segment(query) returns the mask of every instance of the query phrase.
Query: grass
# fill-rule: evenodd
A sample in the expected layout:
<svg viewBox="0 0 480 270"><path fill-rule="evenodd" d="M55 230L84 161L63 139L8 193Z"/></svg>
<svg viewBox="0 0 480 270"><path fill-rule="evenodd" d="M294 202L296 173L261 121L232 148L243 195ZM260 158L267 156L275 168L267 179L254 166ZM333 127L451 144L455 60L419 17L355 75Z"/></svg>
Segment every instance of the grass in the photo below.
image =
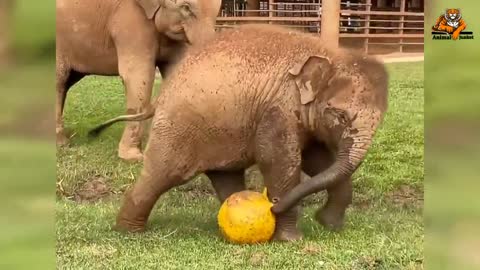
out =
<svg viewBox="0 0 480 270"><path fill-rule="evenodd" d="M205 177L200 177L185 186L170 191L160 199L149 220L149 229L146 233L137 235L121 234L111 230L125 188L135 181L141 165L124 163L116 157L116 150L123 126L117 125L108 130L98 140L89 142L85 136L89 128L124 111L124 94L118 78L90 77L82 81L71 90L66 107L66 126L74 132L71 147L60 149L57 153L57 196L56 209L57 265L61 269L303 269L416 269L423 266L423 219L422 215L423 171L423 63L405 63L388 65L391 78L390 87L390 108L367 159L355 175L354 205L348 210L346 229L339 233L328 232L313 220L313 213L323 199L323 193L306 200L300 226L305 235L305 240L295 243L272 243L248 246L240 246L227 243L219 236L215 218L219 206ZM86 187L92 187L91 182L99 183L100 187L93 185L101 195L111 194L103 199L90 202L78 202L82 198L96 198L85 194ZM249 187L257 189L260 184L258 174L254 168L250 171Z"/></svg>
<svg viewBox="0 0 480 270"><path fill-rule="evenodd" d="M140 235L121 235L109 229L118 209L118 201L114 200L106 203L79 205L73 202L61 202L57 204L57 244L58 268L63 269L99 269L103 268L116 269L258 269L316 269L320 266L330 269L368 268L377 265L384 269L391 269L396 266L415 268L418 260L422 260L421 249L423 243L422 218L418 211L406 209L396 209L383 205L377 205L361 211L353 210L349 212L348 229L341 233L330 233L319 227L312 219L313 209L308 207L302 218L301 229L306 235L306 240L292 244L273 243L250 246L239 246L226 243L218 234L215 222L219 204L213 197L199 198L190 198L180 192L175 192L165 197L152 214L151 224L147 233Z"/></svg>

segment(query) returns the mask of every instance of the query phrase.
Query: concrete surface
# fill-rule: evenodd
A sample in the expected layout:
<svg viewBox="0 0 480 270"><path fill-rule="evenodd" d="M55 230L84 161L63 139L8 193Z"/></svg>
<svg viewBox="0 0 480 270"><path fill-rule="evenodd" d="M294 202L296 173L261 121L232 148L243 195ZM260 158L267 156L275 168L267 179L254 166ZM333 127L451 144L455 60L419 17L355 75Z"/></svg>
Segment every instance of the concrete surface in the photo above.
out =
<svg viewBox="0 0 480 270"><path fill-rule="evenodd" d="M385 63L406 62L415 62L424 61L424 53L392 53L394 54L379 55L375 55L373 56L377 58Z"/></svg>

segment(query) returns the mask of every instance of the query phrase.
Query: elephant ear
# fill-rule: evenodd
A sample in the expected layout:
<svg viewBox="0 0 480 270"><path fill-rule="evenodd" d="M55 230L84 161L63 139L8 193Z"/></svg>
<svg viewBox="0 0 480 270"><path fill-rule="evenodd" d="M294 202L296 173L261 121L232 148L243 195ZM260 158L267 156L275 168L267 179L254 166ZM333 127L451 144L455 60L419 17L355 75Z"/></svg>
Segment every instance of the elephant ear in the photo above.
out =
<svg viewBox="0 0 480 270"><path fill-rule="evenodd" d="M152 19L153 18L160 7L162 0L136 0L136 1L143 9L148 19Z"/></svg>
<svg viewBox="0 0 480 270"><path fill-rule="evenodd" d="M305 60L297 64L289 70L289 73L294 76L294 79L300 94L301 103L304 105L309 103L313 101L317 94L320 87L319 86L324 84L328 80L332 69L330 59L324 56L310 56ZM313 87L314 83L317 87Z"/></svg>

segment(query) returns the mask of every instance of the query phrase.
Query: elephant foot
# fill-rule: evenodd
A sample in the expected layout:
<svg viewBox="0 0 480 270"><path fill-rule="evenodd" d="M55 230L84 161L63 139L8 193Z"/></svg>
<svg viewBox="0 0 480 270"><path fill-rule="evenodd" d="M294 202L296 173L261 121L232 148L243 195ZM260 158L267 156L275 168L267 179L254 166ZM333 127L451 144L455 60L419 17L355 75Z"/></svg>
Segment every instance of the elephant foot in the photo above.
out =
<svg viewBox="0 0 480 270"><path fill-rule="evenodd" d="M296 230L276 230L272 239L272 240L277 241L282 241L287 242L298 241L302 240L303 236L303 235L299 230L295 229Z"/></svg>
<svg viewBox="0 0 480 270"><path fill-rule="evenodd" d="M276 241L285 241L289 242L302 240L303 236L302 232L297 228L297 223L298 217L300 210L300 206L296 206L288 211L282 214L276 216L276 227L275 232L272 239Z"/></svg>
<svg viewBox="0 0 480 270"><path fill-rule="evenodd" d="M318 222L326 228L332 231L340 231L344 226L344 218L345 214L344 211L342 212L327 209L323 208L325 209L318 210L316 213L315 217L317 221Z"/></svg>
<svg viewBox="0 0 480 270"><path fill-rule="evenodd" d="M118 154L119 157L124 160L130 162L141 162L143 159L143 155L140 149L136 147L119 147Z"/></svg>
<svg viewBox="0 0 480 270"><path fill-rule="evenodd" d="M57 129L56 132L56 145L60 147L67 146L69 144L69 140L65 133L66 132L62 129Z"/></svg>
<svg viewBox="0 0 480 270"><path fill-rule="evenodd" d="M144 223L140 223L130 222L131 221L121 219L117 219L116 225L112 228L116 231L123 233L140 233L145 231L145 225Z"/></svg>

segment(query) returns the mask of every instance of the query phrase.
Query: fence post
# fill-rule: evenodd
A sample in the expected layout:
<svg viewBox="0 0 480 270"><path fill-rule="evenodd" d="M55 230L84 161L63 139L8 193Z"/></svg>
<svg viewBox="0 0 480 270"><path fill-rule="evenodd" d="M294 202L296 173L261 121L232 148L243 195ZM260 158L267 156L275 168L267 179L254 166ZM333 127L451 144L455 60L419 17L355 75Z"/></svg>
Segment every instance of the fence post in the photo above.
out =
<svg viewBox="0 0 480 270"><path fill-rule="evenodd" d="M406 2L405 0L401 0L400 7L400 12L402 12L402 16L401 14L400 21L401 21L399 27L400 25L400 29L399 33L403 35L404 31L404 20L405 16L403 14L405 12L405 8ZM401 54L403 51L403 38L400 38L400 46L399 48Z"/></svg>
<svg viewBox="0 0 480 270"><path fill-rule="evenodd" d="M369 36L368 38L370 31L370 14L372 2L371 0L366 0L366 11L368 12L365 18L366 19L365 23L365 27L364 32L366 35L364 42L364 49L366 54L368 54L369 44Z"/></svg>
<svg viewBox="0 0 480 270"><path fill-rule="evenodd" d="M340 0L322 0L322 4L321 9L322 7L321 18L321 37L324 42L331 46L337 48L339 45L340 17Z"/></svg>
<svg viewBox="0 0 480 270"><path fill-rule="evenodd" d="M258 10L259 8L259 0L247 0L247 10ZM247 13L243 16L259 16L258 12L255 12L249 11L244 13Z"/></svg>
<svg viewBox="0 0 480 270"><path fill-rule="evenodd" d="M273 0L268 0L268 9L269 9L268 13L269 21L268 21L270 25L273 22L270 20L273 16L273 14L272 10L274 9Z"/></svg>

